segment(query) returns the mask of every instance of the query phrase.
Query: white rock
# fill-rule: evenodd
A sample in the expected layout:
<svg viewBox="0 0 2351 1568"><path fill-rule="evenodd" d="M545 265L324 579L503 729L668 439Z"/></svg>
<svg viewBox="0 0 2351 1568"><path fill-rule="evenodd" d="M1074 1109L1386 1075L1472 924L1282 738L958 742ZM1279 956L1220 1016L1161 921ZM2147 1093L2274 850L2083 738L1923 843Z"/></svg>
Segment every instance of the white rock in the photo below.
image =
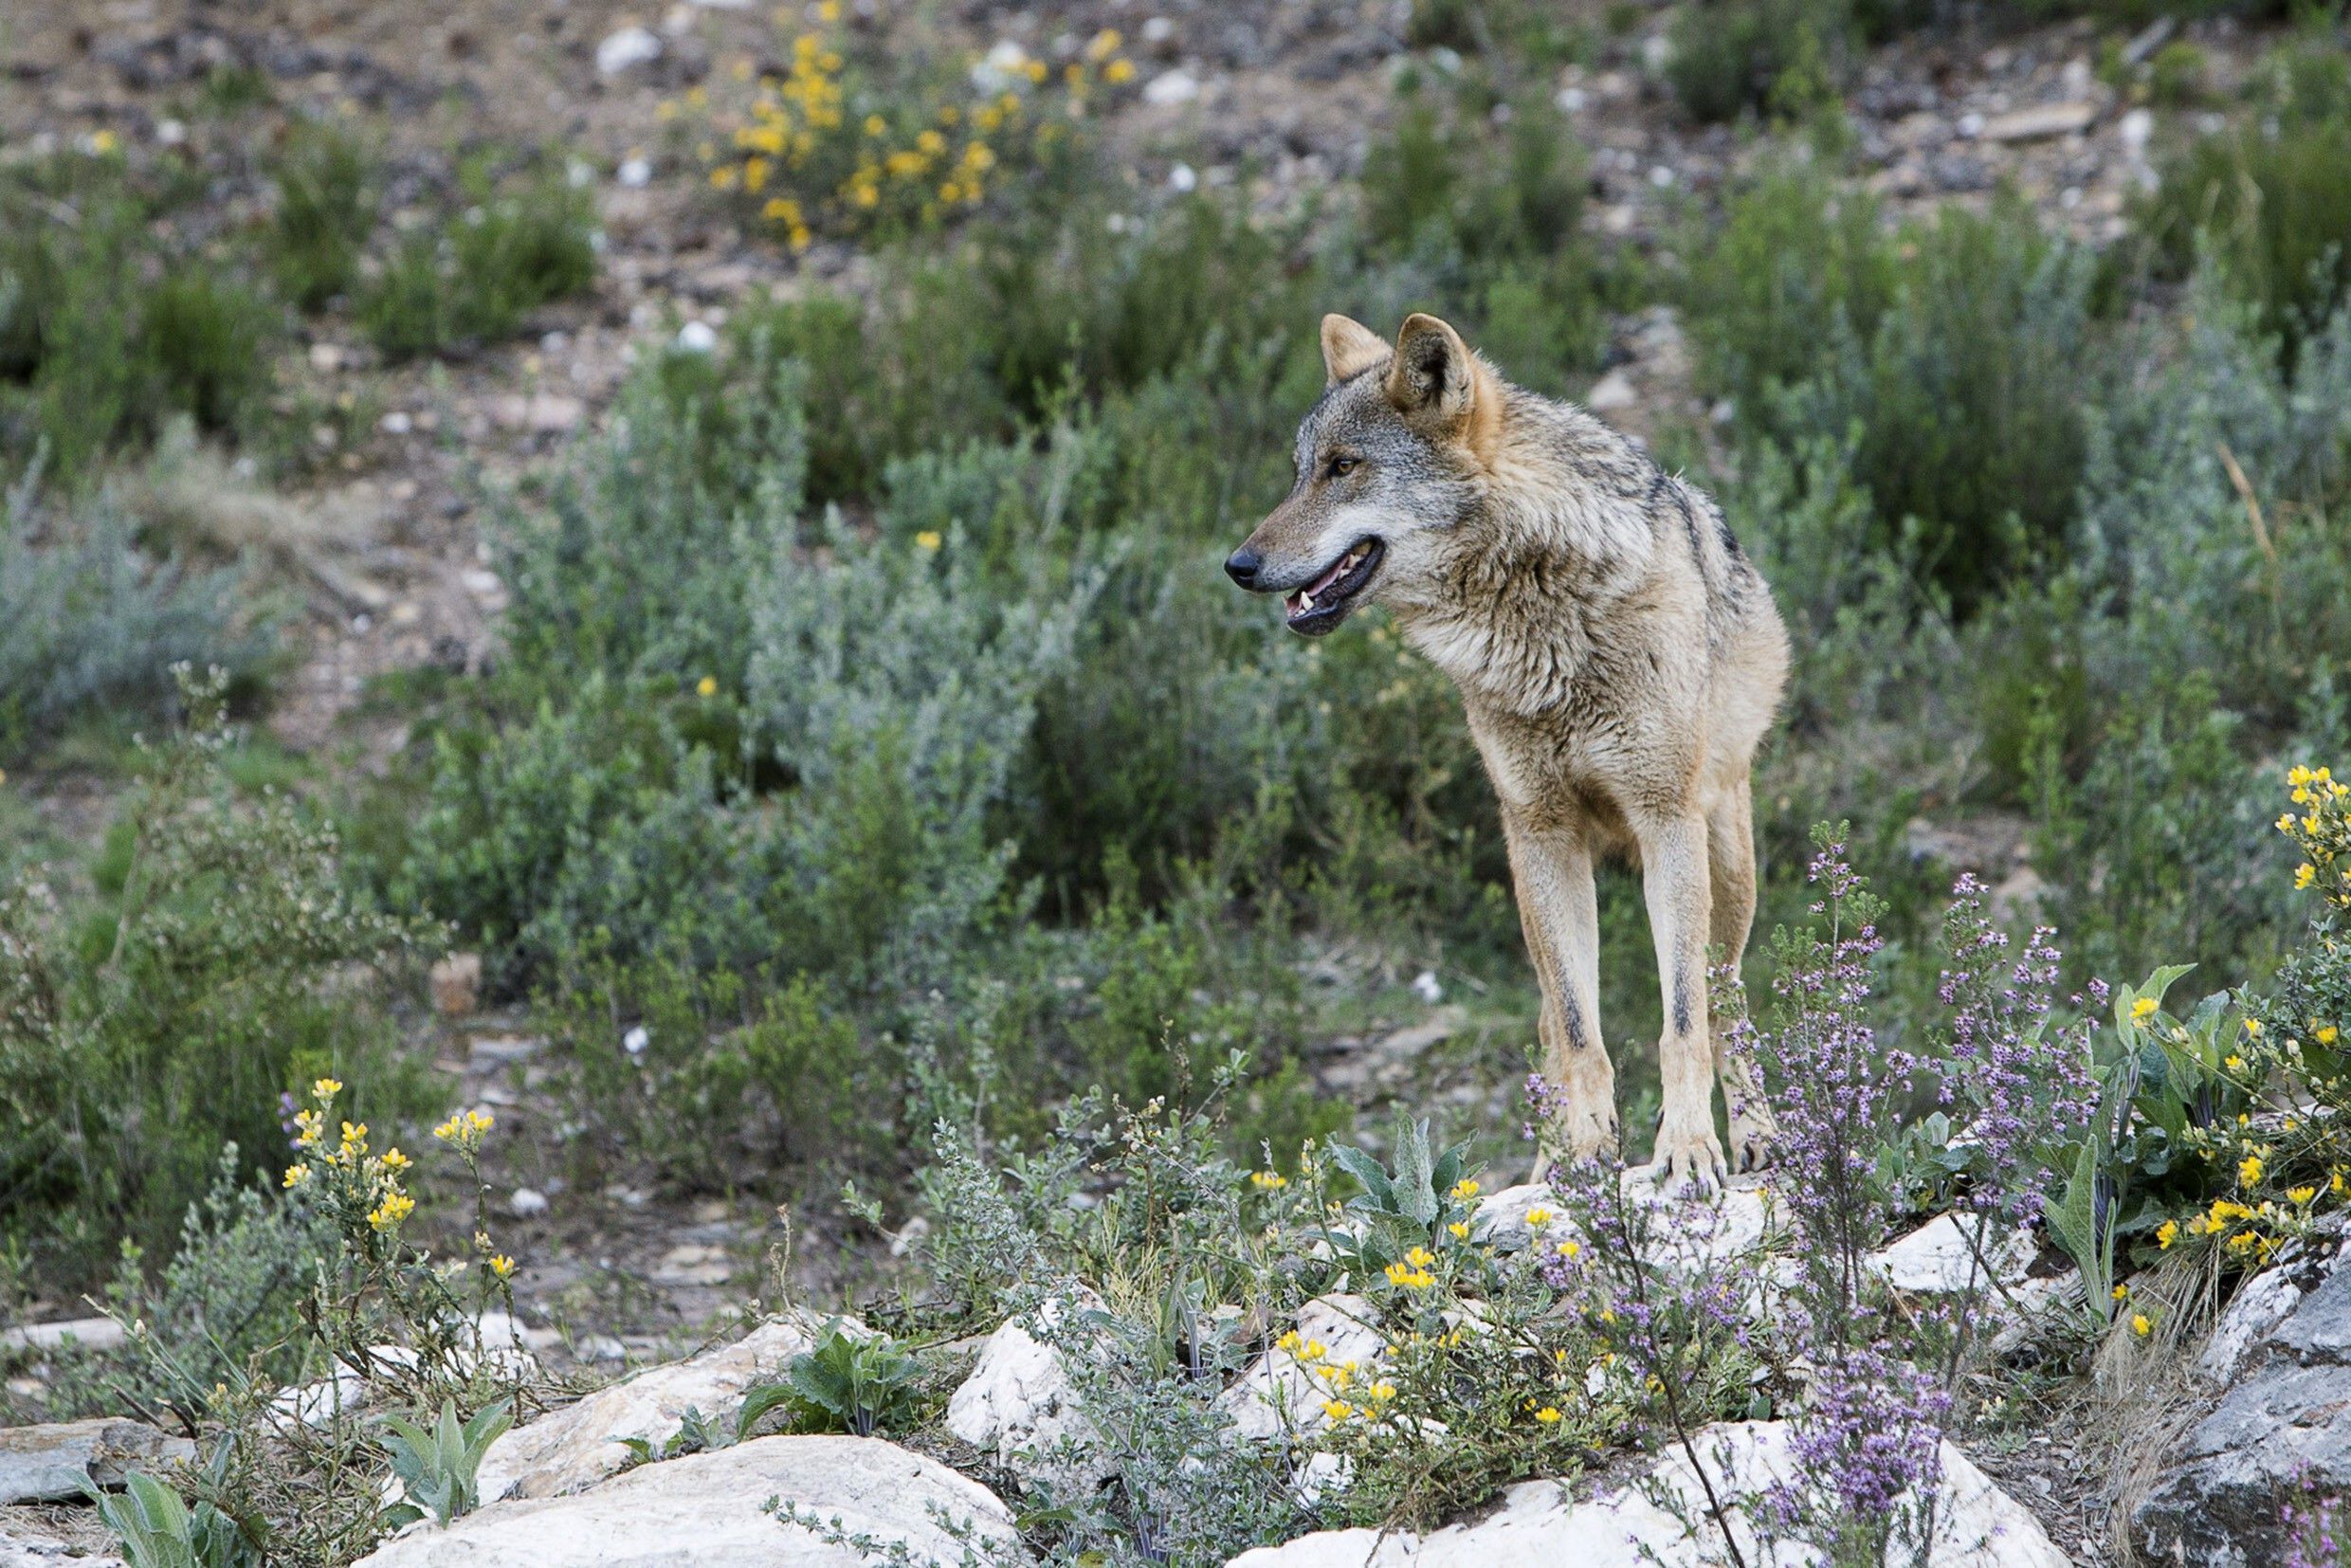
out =
<svg viewBox="0 0 2351 1568"><path fill-rule="evenodd" d="M1412 989L1423 1001L1431 1006L1440 1005L1444 998L1444 991L1433 970L1424 970L1412 981Z"/></svg>
<svg viewBox="0 0 2351 1568"><path fill-rule="evenodd" d="M2012 1286L2024 1279L2038 1249L2029 1230L2021 1228L1988 1235L1978 1246L1993 1272L1988 1276L1970 1246L1979 1221L1948 1212L1938 1216L1867 1260L1897 1290L1926 1294L1952 1294L1995 1284Z"/></svg>
<svg viewBox="0 0 2351 1568"><path fill-rule="evenodd" d="M1311 1434L1330 1425L1321 1404L1330 1397L1329 1385L1310 1368L1356 1363L1353 1381L1368 1379L1386 1352L1385 1337L1376 1325L1377 1310L1369 1300L1356 1295L1335 1294L1314 1299L1301 1310L1296 1327L1302 1345L1320 1342L1324 1354L1313 1361L1277 1347L1256 1360L1220 1398L1242 1436L1267 1440L1285 1433Z"/></svg>
<svg viewBox="0 0 2351 1568"><path fill-rule="evenodd" d="M1171 19L1162 15L1155 15L1145 21L1140 29L1140 37L1144 43L1156 46L1166 42L1174 36L1175 25Z"/></svg>
<svg viewBox="0 0 2351 1568"><path fill-rule="evenodd" d="M1631 406L1637 401L1637 394L1630 380L1621 371L1612 370L1595 382L1584 398L1585 407L1595 412L1605 412Z"/></svg>
<svg viewBox="0 0 2351 1568"><path fill-rule="evenodd" d="M595 52L595 61L598 71L605 76L612 76L659 58L663 51L663 44L658 35L642 26L630 26L619 29L600 41Z"/></svg>
<svg viewBox="0 0 2351 1568"><path fill-rule="evenodd" d="M1984 139L2000 142L2036 140L2085 131L2097 118L2096 106L2086 100L2029 107L1991 117L1982 122L1978 133Z"/></svg>
<svg viewBox="0 0 2351 1568"><path fill-rule="evenodd" d="M423 1522L383 1545L357 1568L666 1568L722 1563L732 1568L862 1568L866 1556L855 1547L832 1545L805 1526L777 1520L762 1506L771 1498L795 1505L850 1536L903 1545L910 1563L954 1565L965 1560L967 1547L954 1531L963 1530L986 1561L1025 1562L1009 1508L985 1488L930 1459L880 1440L839 1436L777 1436L637 1468L581 1495L493 1503L442 1529Z"/></svg>
<svg viewBox="0 0 2351 1568"><path fill-rule="evenodd" d="M93 1553L85 1556L82 1545L56 1538L33 1527L28 1519L11 1518L0 1523L0 1568L126 1568L123 1559L110 1553Z"/></svg>
<svg viewBox="0 0 2351 1568"><path fill-rule="evenodd" d="M2137 107L2128 111L2121 118L2117 129L2118 137L2127 157L2135 160L2142 158L2154 130L2154 117L2150 111L2142 107Z"/></svg>
<svg viewBox="0 0 2351 1568"><path fill-rule="evenodd" d="M1188 193L1196 189L1198 182L1197 173L1189 164L1178 162L1170 169L1168 183L1171 189L1180 193Z"/></svg>
<svg viewBox="0 0 2351 1568"><path fill-rule="evenodd" d="M975 88L983 95L993 96L1027 85L1025 70L1029 58L1026 50L1017 43L1011 40L999 40L972 68L970 76Z"/></svg>
<svg viewBox="0 0 2351 1568"><path fill-rule="evenodd" d="M2251 1349L2297 1307L2303 1293L2292 1269L2273 1267L2242 1285L2214 1326L2198 1359L2199 1371L2222 1385L2233 1381Z"/></svg>
<svg viewBox="0 0 2351 1568"><path fill-rule="evenodd" d="M689 1406L711 1421L731 1421L741 1405L743 1392L752 1382L777 1377L791 1358L813 1347L815 1333L808 1319L783 1319L764 1323L744 1339L673 1364L652 1368L500 1436L483 1456L478 1476L483 1499L552 1497L583 1490L619 1469L631 1456L620 1439L639 1437L657 1449L678 1431Z"/></svg>
<svg viewBox="0 0 2351 1568"><path fill-rule="evenodd" d="M641 156L625 158L616 169L616 180L623 188L639 189L650 184L651 168L648 160Z"/></svg>
<svg viewBox="0 0 2351 1568"><path fill-rule="evenodd" d="M707 322L697 319L683 323L674 340L676 348L685 352L702 354L710 353L716 348L718 340L717 333ZM629 1053L635 1055L643 1049L644 1030L639 1026L629 1032L639 1038L640 1043Z"/></svg>
<svg viewBox="0 0 2351 1568"><path fill-rule="evenodd" d="M1084 1415L1061 1352L1036 1339L1019 1321L1008 1321L989 1338L971 1375L951 1397L946 1413L946 1427L957 1438L994 1454L998 1463L1029 1481L1044 1480L1062 1495L1090 1494L1109 1473L1109 1467L1094 1455L1074 1465L1055 1450L1066 1440L1091 1446L1099 1435ZM1042 1310L1045 1323L1060 1322L1062 1307L1050 1302Z"/></svg>
<svg viewBox="0 0 2351 1568"><path fill-rule="evenodd" d="M1651 1477L1677 1507L1663 1508L1637 1486L1576 1504L1558 1481L1527 1481L1506 1489L1501 1509L1474 1522L1452 1524L1427 1535L1357 1529L1307 1535L1281 1546L1252 1550L1231 1560L1230 1568L1699 1568L1727 1559L1721 1530L1706 1517L1704 1497L1685 1456L1677 1453L1656 1467ZM1944 1474L1931 1568L2069 1568L2069 1559L2050 1542L2032 1514L1997 1488L1957 1449L1946 1442L1941 1450ZM1794 1471L1785 1423L1737 1423L1707 1428L1693 1443L1718 1495L1752 1495ZM1819 1562L1818 1554L1797 1544L1762 1552L1735 1506L1733 1525L1746 1561L1757 1568L1787 1568ZM1704 1527L1696 1540L1676 1513Z"/></svg>
<svg viewBox="0 0 2351 1568"><path fill-rule="evenodd" d="M130 1469L156 1470L173 1461L192 1462L195 1447L188 1438L169 1436L143 1422L120 1418L96 1419L0 1429L0 1504L51 1501L81 1501L88 1485L118 1488Z"/></svg>
<svg viewBox="0 0 2351 1568"><path fill-rule="evenodd" d="M1198 98L1201 90L1198 81L1180 67L1159 74L1143 87L1142 96L1146 102L1159 106L1172 106L1191 101Z"/></svg>
<svg viewBox="0 0 2351 1568"><path fill-rule="evenodd" d="M542 1193L528 1187L518 1187L509 1196L507 1206L510 1212L520 1219L534 1217L547 1213L551 1201Z"/></svg>
<svg viewBox="0 0 2351 1568"><path fill-rule="evenodd" d="M71 1343L88 1351L107 1351L120 1347L128 1338L124 1325L103 1316L40 1323L23 1324L0 1332L0 1348L16 1349L55 1350Z"/></svg>

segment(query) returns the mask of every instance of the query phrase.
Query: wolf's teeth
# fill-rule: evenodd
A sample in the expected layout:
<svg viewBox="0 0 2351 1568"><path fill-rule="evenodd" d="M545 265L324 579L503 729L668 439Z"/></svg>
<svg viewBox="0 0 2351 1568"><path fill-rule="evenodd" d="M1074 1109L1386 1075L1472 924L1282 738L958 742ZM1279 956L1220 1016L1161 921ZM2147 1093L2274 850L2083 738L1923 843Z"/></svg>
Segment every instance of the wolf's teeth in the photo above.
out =
<svg viewBox="0 0 2351 1568"><path fill-rule="evenodd" d="M1311 611L1314 608L1314 599L1311 593L1301 593L1300 598L1300 612Z"/></svg>

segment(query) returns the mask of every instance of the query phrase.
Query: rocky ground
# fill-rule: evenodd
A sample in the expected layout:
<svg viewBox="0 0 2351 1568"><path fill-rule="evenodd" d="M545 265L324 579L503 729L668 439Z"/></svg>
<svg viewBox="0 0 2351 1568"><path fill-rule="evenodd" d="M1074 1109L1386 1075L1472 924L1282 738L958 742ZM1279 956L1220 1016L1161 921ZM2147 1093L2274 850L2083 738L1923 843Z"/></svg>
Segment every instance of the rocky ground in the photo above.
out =
<svg viewBox="0 0 2351 1568"><path fill-rule="evenodd" d="M756 1436L734 1446L636 1464L619 1438L639 1440L658 1454L692 1413L728 1428L754 1385L775 1377L825 1325L804 1311L761 1320L747 1336L651 1367L501 1435L479 1471L483 1506L447 1528L420 1521L366 1559L373 1568L493 1562L512 1567L676 1560L677 1542L693 1541L694 1560L848 1567L900 1542L912 1564L963 1561L964 1543L979 1544L992 1561L1021 1561L1012 1511L993 1487L1016 1480L1083 1496L1118 1472L1064 1358L1081 1348L1071 1340L1066 1304L1005 1322L983 1341L967 1341L939 1428L925 1427L910 1447L860 1436ZM2196 1347L2130 1348L2123 1353L2176 1360L2192 1352L2193 1416L2149 1453L2144 1482L2107 1528L2057 1508L2014 1462L1981 1464L1947 1442L1930 1559L1938 1568L2063 1568L2116 1561L2115 1536L2155 1560L2248 1568L2282 1559L2275 1489L2315 1475L2324 1485L2351 1482L2342 1393L2351 1375L2351 1273L2339 1236L2322 1238L2250 1282L2206 1340ZM1473 1568L1476 1563L1569 1561L1694 1568L1723 1559L1721 1529L1708 1521L1706 1499L1754 1499L1796 1471L1788 1427L1771 1420L1709 1427L1687 1447L1576 1482L1531 1480L1506 1489L1492 1506L1428 1533L1331 1530L1234 1559L1248 1568ZM1217 1395L1230 1417L1229 1439L1289 1454L1290 1485L1309 1498L1345 1470L1346 1459L1318 1451L1325 1392L1302 1356L1378 1370L1388 1351L1377 1307L1358 1295L1327 1295L1306 1304L1298 1335L1265 1352ZM84 1422L0 1431L0 1568L57 1561L89 1544L88 1517L53 1506L125 1469L190 1448L137 1422ZM1989 1304L1993 1354L2029 1363L2035 1341L2076 1311L2025 1238L1991 1251L2000 1289ZM1870 1263L1901 1296L1923 1304L1983 1283L1954 1216L1942 1216L1875 1255ZM1662 1232L1653 1261L1668 1271L1722 1267L1768 1236L1777 1224L1768 1193L1750 1178L1727 1194L1714 1218L1686 1237ZM1529 1244L1530 1211L1550 1198L1545 1189L1505 1189L1484 1201L1475 1219L1480 1238L1505 1250ZM484 1320L484 1350L527 1370L533 1356L512 1325ZM331 1384L287 1395L285 1419L318 1419L322 1400L365 1396ZM1753 1519L1733 1500L1726 1505L1748 1561L1812 1560L1795 1553L1758 1554ZM2103 1377L2125 1383L2135 1375L2108 1356ZM1558 1222L1535 1214L1543 1243Z"/></svg>

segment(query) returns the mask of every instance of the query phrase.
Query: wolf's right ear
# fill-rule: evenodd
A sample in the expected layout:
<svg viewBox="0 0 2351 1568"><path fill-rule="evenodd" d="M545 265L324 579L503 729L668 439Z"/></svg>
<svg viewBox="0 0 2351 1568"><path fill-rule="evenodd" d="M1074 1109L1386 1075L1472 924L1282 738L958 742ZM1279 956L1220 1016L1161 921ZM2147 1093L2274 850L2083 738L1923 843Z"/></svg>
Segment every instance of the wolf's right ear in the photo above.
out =
<svg viewBox="0 0 2351 1568"><path fill-rule="evenodd" d="M1329 385L1336 385L1372 367L1390 354L1389 345L1374 332L1346 316L1327 313L1321 324L1321 339Z"/></svg>

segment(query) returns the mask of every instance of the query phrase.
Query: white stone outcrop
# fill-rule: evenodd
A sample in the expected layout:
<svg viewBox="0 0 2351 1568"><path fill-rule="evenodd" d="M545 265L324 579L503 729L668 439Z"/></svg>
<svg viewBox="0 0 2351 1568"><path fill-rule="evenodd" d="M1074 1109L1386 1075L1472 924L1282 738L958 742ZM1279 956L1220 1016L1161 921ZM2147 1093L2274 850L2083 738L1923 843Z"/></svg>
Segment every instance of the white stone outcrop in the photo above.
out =
<svg viewBox="0 0 2351 1568"><path fill-rule="evenodd" d="M1425 1535L1363 1528L1318 1533L1234 1558L1228 1568L1701 1568L1728 1559L1720 1530L1707 1519L1705 1500L1685 1455L1676 1454L1659 1463L1649 1479L1674 1506L1663 1506L1638 1486L1576 1503L1557 1481L1524 1482L1506 1490L1501 1508L1478 1520L1449 1525ZM1947 1442L1941 1450L1944 1473L1930 1568L2069 1568L2070 1559L2048 1539L2032 1516ZM1785 1423L1725 1423L1698 1433L1694 1445L1718 1496L1751 1496L1794 1470ZM1818 1552L1794 1543L1763 1549L1735 1506L1733 1525L1750 1568L1795 1568L1822 1561ZM1694 1536L1683 1518L1703 1525Z"/></svg>
<svg viewBox="0 0 2351 1568"><path fill-rule="evenodd" d="M1046 1482L1065 1496L1090 1492L1107 1477L1110 1467L1094 1449L1100 1436L1084 1413L1063 1353L1034 1337L1021 1320L1007 1321L987 1340L973 1371L950 1399L944 1422L953 1436L993 1454L998 1463L1026 1480ZM1059 1323L1066 1308L1048 1303L1046 1323Z"/></svg>
<svg viewBox="0 0 2351 1568"><path fill-rule="evenodd" d="M1332 1395L1332 1387L1320 1369L1354 1363L1349 1381L1370 1380L1386 1350L1386 1339L1377 1325L1378 1309L1364 1297L1336 1293L1312 1300L1301 1310L1296 1326L1299 1349L1294 1351L1278 1346L1258 1358L1220 1398L1242 1437L1269 1440L1286 1432L1303 1435L1318 1432L1331 1423L1322 1406ZM1318 1344L1322 1354L1310 1357L1307 1348Z"/></svg>
<svg viewBox="0 0 2351 1568"><path fill-rule="evenodd" d="M501 1435L484 1454L479 1474L482 1499L547 1498L583 1490L622 1468L632 1457L623 1439L641 1439L657 1450L680 1430L684 1413L691 1407L711 1422L731 1422L741 1408L745 1389L758 1380L778 1378L791 1358L812 1348L822 1323L805 1317L770 1321L740 1340L702 1353L683 1361L647 1370Z"/></svg>
<svg viewBox="0 0 2351 1568"><path fill-rule="evenodd" d="M950 1523L998 1560L1022 1559L1011 1511L993 1493L935 1461L879 1439L834 1436L775 1436L634 1468L579 1494L492 1503L443 1528L428 1521L413 1524L360 1562L356 1568L671 1568L723 1563L732 1568L863 1568L868 1554L837 1540L859 1537L883 1545L902 1543L913 1564L956 1568L966 1551ZM836 1537L773 1516L764 1506L771 1498L816 1516Z"/></svg>

